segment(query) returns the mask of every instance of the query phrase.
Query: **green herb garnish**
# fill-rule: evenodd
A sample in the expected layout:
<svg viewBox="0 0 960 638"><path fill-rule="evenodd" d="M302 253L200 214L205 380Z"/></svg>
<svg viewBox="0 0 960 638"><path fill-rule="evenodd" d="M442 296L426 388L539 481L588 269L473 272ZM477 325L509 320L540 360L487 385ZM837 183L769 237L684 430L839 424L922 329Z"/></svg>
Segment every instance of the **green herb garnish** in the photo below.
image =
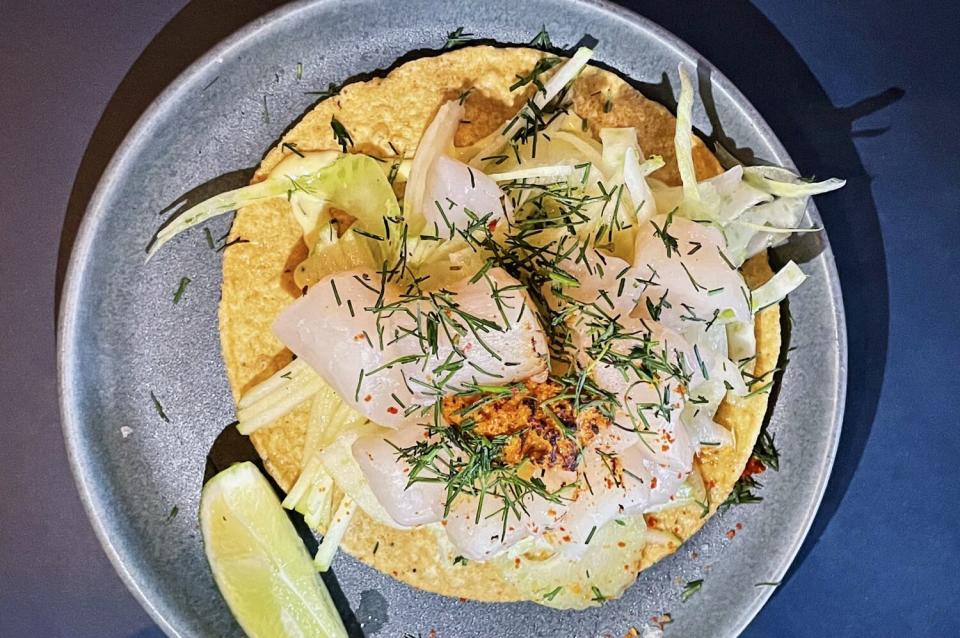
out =
<svg viewBox="0 0 960 638"><path fill-rule="evenodd" d="M543 596L544 600L551 601L565 588L562 586L558 586Z"/></svg>
<svg viewBox="0 0 960 638"><path fill-rule="evenodd" d="M177 288L173 296L173 303L177 305L180 301L187 287L191 281L190 277L183 276L180 280Z"/></svg>
<svg viewBox="0 0 960 638"><path fill-rule="evenodd" d="M447 34L447 38L442 48L444 50L450 49L468 42L474 39L474 34L465 32L462 26Z"/></svg>
<svg viewBox="0 0 960 638"><path fill-rule="evenodd" d="M319 101L321 101L338 95L340 91L340 87L333 83L329 83L327 89L312 91L306 91L304 95L312 95L317 97Z"/></svg>
<svg viewBox="0 0 960 638"><path fill-rule="evenodd" d="M529 46L546 51L554 47L549 34L544 25L535 37L529 42Z"/></svg>
<svg viewBox="0 0 960 638"><path fill-rule="evenodd" d="M680 595L682 602L686 602L693 596L701 590L703 583L703 579L699 579L687 582Z"/></svg>
<svg viewBox="0 0 960 638"><path fill-rule="evenodd" d="M330 125L336 142L340 145L342 152L346 153L348 145L352 147L353 145L353 139L342 123L334 117L331 117Z"/></svg>
<svg viewBox="0 0 960 638"><path fill-rule="evenodd" d="M162 405L159 400L151 389L150 395L155 409L160 418L167 423L171 422L169 418L166 414Z"/></svg>

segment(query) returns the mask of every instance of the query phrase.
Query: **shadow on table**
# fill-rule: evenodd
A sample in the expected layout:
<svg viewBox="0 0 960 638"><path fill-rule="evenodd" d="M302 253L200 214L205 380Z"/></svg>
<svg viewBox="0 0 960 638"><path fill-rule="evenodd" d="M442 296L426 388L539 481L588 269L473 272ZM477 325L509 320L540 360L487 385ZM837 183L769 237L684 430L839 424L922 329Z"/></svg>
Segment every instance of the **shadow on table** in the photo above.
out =
<svg viewBox="0 0 960 638"><path fill-rule="evenodd" d="M717 11L695 11L689 2L624 3L692 44L740 89L765 118L789 152L803 175L815 170L820 177L838 176L848 180L845 189L816 198L833 249L842 285L848 335L849 375L843 429L833 472L815 522L785 580L804 562L840 505L857 468L873 424L883 380L887 352L889 311L885 255L879 220L868 176L855 146L855 138L883 135L885 129L854 129L855 121L899 101L905 92L893 86L849 106L835 106L801 56L769 20L749 2L728 0L722 7L723 24L736 26L735 30L717 28ZM748 149L741 149L713 122L712 142L718 142L744 160L752 159Z"/></svg>
<svg viewBox="0 0 960 638"><path fill-rule="evenodd" d="M728 0L723 7L723 23L736 26L736 31L717 28L716 11L700 11L687 2L624 2L695 46L742 90L768 121L802 171L816 170L820 175L846 177L847 187L816 200L834 249L842 284L849 339L849 379L843 432L833 473L818 515L790 573L805 560L839 506L858 465L873 422L883 378L887 347L889 311L884 247L870 183L853 141L857 137L882 135L885 129L853 130L855 121L900 99L904 91L893 87L846 107L836 107L798 53L761 12L744 0ZM60 245L56 282L57 312L68 258L82 217L99 177L125 135L158 94L200 55L245 24L284 3L277 0L232 2L228 12L215 0L195 0L174 17L148 46L118 87L95 130L79 168L68 204ZM749 149L741 149L715 123L711 139L749 160ZM135 635L141 638L152 635L149 628Z"/></svg>
<svg viewBox="0 0 960 638"><path fill-rule="evenodd" d="M135 62L114 93L94 131L77 172L69 199L58 252L55 317L59 316L61 295L70 253L84 213L101 175L120 144L141 115L164 89L194 61L218 43L252 20L285 3L281 0L241 0L229 3L229 8L216 0L194 0L178 13L151 42Z"/></svg>
<svg viewBox="0 0 960 638"><path fill-rule="evenodd" d="M165 635L161 629L155 625L150 625L128 636L128 638L165 638Z"/></svg>

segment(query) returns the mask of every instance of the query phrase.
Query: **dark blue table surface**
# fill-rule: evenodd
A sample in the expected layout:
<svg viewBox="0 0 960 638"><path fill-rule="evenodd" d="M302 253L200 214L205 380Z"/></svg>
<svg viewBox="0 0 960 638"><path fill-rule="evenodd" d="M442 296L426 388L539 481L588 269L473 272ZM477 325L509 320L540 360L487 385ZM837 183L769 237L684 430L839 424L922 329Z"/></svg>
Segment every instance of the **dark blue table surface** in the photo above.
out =
<svg viewBox="0 0 960 638"><path fill-rule="evenodd" d="M747 631L747 636L959 636L960 481L956 469L960 451L960 403L956 383L960 305L960 148L957 129L960 38L953 2L740 1L701 3L650 0L627 3L688 41L735 82L771 124L804 172L847 177L848 188L818 201L840 268L850 335L850 391L837 466L813 529L787 579ZM101 170L124 133L159 90L204 50L275 3L249 0L229 6L208 1L107 2L3 2L0 7L0 444L6 453L0 465L0 636L157 636L161 635L123 586L98 546L73 487L61 438L56 397L54 322L56 284L62 271L61 234L69 236Z"/></svg>

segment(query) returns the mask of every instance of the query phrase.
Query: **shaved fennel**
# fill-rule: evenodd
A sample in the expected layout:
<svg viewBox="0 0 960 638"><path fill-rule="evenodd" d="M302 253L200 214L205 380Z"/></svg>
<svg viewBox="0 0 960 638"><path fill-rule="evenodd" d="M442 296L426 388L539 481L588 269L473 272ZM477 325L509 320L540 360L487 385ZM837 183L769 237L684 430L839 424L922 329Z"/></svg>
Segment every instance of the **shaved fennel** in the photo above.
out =
<svg viewBox="0 0 960 638"><path fill-rule="evenodd" d="M317 457L328 474L333 477L337 487L353 500L359 508L374 520L393 528L404 528L393 520L378 500L371 489L365 475L353 456L352 447L358 437L377 432L389 431L371 423L367 423L348 431L339 433Z"/></svg>
<svg viewBox="0 0 960 638"><path fill-rule="evenodd" d="M332 517L331 521L320 543L314 559L314 565L319 572L326 572L329 568L345 533L351 522L356 510L356 504L349 496L344 495Z"/></svg>
<svg viewBox="0 0 960 638"><path fill-rule="evenodd" d="M263 384L270 384L268 390L254 388L256 399L241 398L237 409L238 429L243 435L248 435L271 423L294 410L302 403L327 386L321 378L308 366L301 364L291 371L280 370Z"/></svg>
<svg viewBox="0 0 960 638"><path fill-rule="evenodd" d="M452 149L454 137L464 113L464 107L454 99L442 105L419 141L404 192L403 211L409 221L418 220L423 213L422 209L428 175L435 160ZM416 230L420 227L415 223L410 223Z"/></svg>
<svg viewBox="0 0 960 638"><path fill-rule="evenodd" d="M284 507L300 512L313 530L329 519L333 499L334 477L340 475L325 464L322 455L329 447L350 429L366 422L365 418L345 404L330 386L325 386L313 396L301 463L303 468L299 477L283 502Z"/></svg>
<svg viewBox="0 0 960 638"><path fill-rule="evenodd" d="M681 64L678 68L680 84L680 90L677 105L677 118L675 130L675 145L679 172L682 180L684 200L694 202L700 200L700 196L692 153L693 142L692 125L693 88L684 66Z"/></svg>
<svg viewBox="0 0 960 638"><path fill-rule="evenodd" d="M523 169L518 169L505 172L486 174L491 178L498 182L507 181L527 181L531 183L551 183L564 181L574 173L577 169L571 165L556 165L552 166L546 166Z"/></svg>
<svg viewBox="0 0 960 638"><path fill-rule="evenodd" d="M483 145L470 162L471 166L480 167L487 162L489 157L499 151L518 130L522 127L526 117L533 117L532 113L534 109L541 110L571 82L576 78L589 61L593 54L591 49L584 47L580 47L571 58L557 69L543 86L542 90L538 90L527 104L496 133Z"/></svg>
<svg viewBox="0 0 960 638"><path fill-rule="evenodd" d="M625 153L623 163L623 178L635 208L637 224L643 224L657 213L656 201L652 191L646 180L647 176L665 165L661 156L652 156L641 163L639 159L638 151L632 148L628 148Z"/></svg>
<svg viewBox="0 0 960 638"><path fill-rule="evenodd" d="M757 312L769 306L780 302L790 293L801 285L807 277L795 262L790 261L768 281L756 289L752 291L751 295L753 312Z"/></svg>
<svg viewBox="0 0 960 638"><path fill-rule="evenodd" d="M818 182L802 180L788 170L773 166L752 166L744 168L744 179L753 186L768 193L780 197L797 198L810 196L824 193L839 189L845 185L845 180L832 178Z"/></svg>
<svg viewBox="0 0 960 638"><path fill-rule="evenodd" d="M223 193L179 213L160 229L147 248L147 262L164 245L181 232L222 214L268 199L284 195L292 189L290 180L268 180Z"/></svg>

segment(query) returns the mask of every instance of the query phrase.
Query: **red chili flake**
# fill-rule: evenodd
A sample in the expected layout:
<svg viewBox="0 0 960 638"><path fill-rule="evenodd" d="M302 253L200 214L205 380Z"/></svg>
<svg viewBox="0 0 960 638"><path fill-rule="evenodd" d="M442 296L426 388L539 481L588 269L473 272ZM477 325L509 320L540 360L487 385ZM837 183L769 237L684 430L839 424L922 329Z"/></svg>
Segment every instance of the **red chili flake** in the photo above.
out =
<svg viewBox="0 0 960 638"><path fill-rule="evenodd" d="M751 457L748 461L741 476L747 477L763 473L766 469L763 463L755 457Z"/></svg>
<svg viewBox="0 0 960 638"><path fill-rule="evenodd" d="M626 543L624 541L620 541L617 543L620 548L622 548L626 547Z"/></svg>
<svg viewBox="0 0 960 638"><path fill-rule="evenodd" d="M732 529L727 531L725 535L727 539L731 540L735 537L736 533L736 531Z"/></svg>
<svg viewBox="0 0 960 638"><path fill-rule="evenodd" d="M371 401L372 400L372 396L368 394L364 397L364 401L367 402Z"/></svg>
<svg viewBox="0 0 960 638"><path fill-rule="evenodd" d="M742 523L738 522L735 525L736 529L738 530L742 530L743 526Z"/></svg>
<svg viewBox="0 0 960 638"><path fill-rule="evenodd" d="M354 336L354 340L359 341L363 340L364 338L364 333L360 332L362 333L359 333Z"/></svg>
<svg viewBox="0 0 960 638"><path fill-rule="evenodd" d="M657 487L657 477L652 477L651 482L651 489L656 489Z"/></svg>
<svg viewBox="0 0 960 638"><path fill-rule="evenodd" d="M522 560L518 557L517 556L514 560L515 566L516 568L520 568Z"/></svg>
<svg viewBox="0 0 960 638"><path fill-rule="evenodd" d="M495 219L488 223L487 227L488 227L489 231L494 231L497 226L498 222L499 221Z"/></svg>
<svg viewBox="0 0 960 638"><path fill-rule="evenodd" d="M398 409L394 406L390 406L387 408L387 412L391 414L396 414L398 413Z"/></svg>

